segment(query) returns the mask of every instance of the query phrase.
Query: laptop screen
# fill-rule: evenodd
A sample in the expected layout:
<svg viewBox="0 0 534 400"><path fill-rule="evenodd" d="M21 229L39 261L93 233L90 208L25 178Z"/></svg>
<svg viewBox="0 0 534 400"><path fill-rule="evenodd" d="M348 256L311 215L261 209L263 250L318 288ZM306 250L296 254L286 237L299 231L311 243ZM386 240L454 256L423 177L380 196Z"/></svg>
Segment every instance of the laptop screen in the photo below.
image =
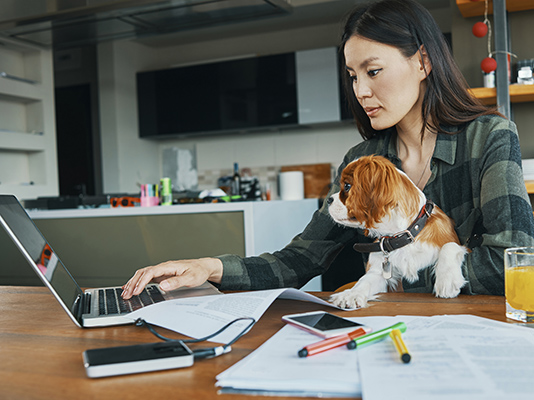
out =
<svg viewBox="0 0 534 400"><path fill-rule="evenodd" d="M76 316L77 314L76 310L83 292L51 248L46 240L28 215L15 196L9 195L0 195L0 223L21 251L26 259L48 287L62 300L64 305Z"/></svg>

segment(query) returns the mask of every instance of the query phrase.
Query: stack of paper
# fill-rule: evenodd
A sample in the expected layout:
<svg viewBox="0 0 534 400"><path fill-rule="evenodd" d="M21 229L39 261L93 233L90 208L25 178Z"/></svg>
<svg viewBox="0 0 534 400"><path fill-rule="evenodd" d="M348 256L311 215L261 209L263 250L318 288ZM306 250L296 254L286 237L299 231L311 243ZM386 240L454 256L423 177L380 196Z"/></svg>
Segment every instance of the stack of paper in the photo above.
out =
<svg viewBox="0 0 534 400"><path fill-rule="evenodd" d="M390 339L358 350L364 400L375 400L388 398L418 400L530 400L534 398L531 387L534 374L534 332L530 329L469 315L451 316L453 315L428 317L397 317L406 321L407 331L403 336L413 360L408 364L401 364Z"/></svg>
<svg viewBox="0 0 534 400"><path fill-rule="evenodd" d="M349 350L345 347L335 349L307 358L299 358L296 352L306 345L317 342L320 338L292 326L285 326L252 354L217 376L217 386L221 386L221 393L236 393L297 396L328 397L358 397L361 393L357 357L357 352Z"/></svg>
<svg viewBox="0 0 534 400"><path fill-rule="evenodd" d="M417 317L413 316L350 318L373 328L376 331L402 321L406 323L407 329L403 337L412 357L411 363L403 364L390 338L352 351L344 347L338 348L306 358L298 358L297 351L306 345L317 341L317 337L291 326L286 326L252 354L217 376L217 386L222 387L221 392L235 392L324 397L361 397L365 400L381 400L390 398L417 400L528 400L532 399L531 381L534 374L534 330L469 315L451 316Z"/></svg>

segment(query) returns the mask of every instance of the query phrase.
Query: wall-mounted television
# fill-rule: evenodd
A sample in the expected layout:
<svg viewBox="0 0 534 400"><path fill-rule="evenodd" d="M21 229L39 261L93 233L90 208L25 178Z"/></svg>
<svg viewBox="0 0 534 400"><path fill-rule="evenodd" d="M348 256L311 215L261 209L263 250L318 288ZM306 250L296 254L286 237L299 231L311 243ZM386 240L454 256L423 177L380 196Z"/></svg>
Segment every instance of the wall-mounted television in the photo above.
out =
<svg viewBox="0 0 534 400"><path fill-rule="evenodd" d="M275 126L297 125L298 121L298 110L295 53L282 54L225 61L213 63L137 73L137 96L138 102L139 136L143 138L164 138L237 131L244 131Z"/></svg>

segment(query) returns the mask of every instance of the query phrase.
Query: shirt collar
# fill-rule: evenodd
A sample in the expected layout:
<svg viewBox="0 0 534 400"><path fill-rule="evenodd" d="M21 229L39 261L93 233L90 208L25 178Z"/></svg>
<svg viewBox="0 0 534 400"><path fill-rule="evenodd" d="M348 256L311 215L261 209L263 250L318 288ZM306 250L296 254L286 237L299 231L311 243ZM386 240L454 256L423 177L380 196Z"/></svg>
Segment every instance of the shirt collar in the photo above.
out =
<svg viewBox="0 0 534 400"><path fill-rule="evenodd" d="M442 160L442 161L452 165L455 163L457 150L458 138L458 134L447 134L439 133L436 142L433 158Z"/></svg>
<svg viewBox="0 0 534 400"><path fill-rule="evenodd" d="M458 138L457 132L459 128L455 127L443 127L444 130L451 133L438 133L434 150L433 159L438 159L451 165L455 163ZM401 165L400 159L398 157L396 145L396 133L386 132L384 139L384 150L386 157L398 167Z"/></svg>

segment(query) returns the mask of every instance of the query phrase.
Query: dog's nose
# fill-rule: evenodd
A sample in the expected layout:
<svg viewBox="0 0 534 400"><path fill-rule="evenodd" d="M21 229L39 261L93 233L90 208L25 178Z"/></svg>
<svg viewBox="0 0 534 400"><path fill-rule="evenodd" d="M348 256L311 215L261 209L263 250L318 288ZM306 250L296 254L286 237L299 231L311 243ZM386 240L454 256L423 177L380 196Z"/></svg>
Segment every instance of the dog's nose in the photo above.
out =
<svg viewBox="0 0 534 400"><path fill-rule="evenodd" d="M333 202L334 201L333 197L329 197L327 200L327 204L330 206Z"/></svg>

